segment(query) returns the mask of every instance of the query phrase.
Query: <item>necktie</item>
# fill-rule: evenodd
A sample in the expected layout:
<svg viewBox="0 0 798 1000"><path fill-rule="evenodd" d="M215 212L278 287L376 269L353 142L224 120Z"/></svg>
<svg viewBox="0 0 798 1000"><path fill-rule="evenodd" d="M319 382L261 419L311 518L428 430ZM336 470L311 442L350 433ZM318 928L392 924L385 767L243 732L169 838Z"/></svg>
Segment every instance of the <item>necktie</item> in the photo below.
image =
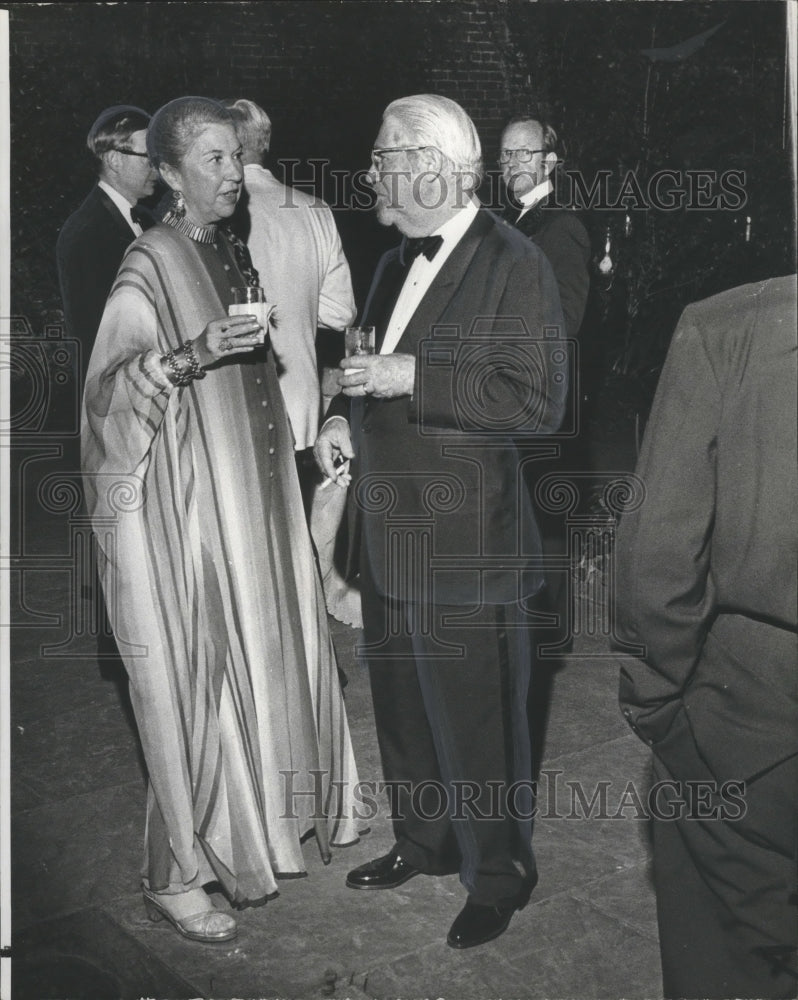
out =
<svg viewBox="0 0 798 1000"><path fill-rule="evenodd" d="M406 238L402 254L404 263L408 264L419 255L422 254L430 261L433 259L443 242L441 235L430 235L430 236L415 238Z"/></svg>

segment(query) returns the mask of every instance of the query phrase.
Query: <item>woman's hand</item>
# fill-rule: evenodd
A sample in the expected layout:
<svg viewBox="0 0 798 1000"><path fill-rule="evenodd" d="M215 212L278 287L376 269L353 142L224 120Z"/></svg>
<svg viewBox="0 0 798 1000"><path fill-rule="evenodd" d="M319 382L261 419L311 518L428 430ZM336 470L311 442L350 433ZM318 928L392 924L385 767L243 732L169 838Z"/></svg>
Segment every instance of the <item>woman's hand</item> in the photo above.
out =
<svg viewBox="0 0 798 1000"><path fill-rule="evenodd" d="M254 315L236 315L210 321L200 336L191 342L198 361L203 368L231 355L250 352L265 342L265 332Z"/></svg>

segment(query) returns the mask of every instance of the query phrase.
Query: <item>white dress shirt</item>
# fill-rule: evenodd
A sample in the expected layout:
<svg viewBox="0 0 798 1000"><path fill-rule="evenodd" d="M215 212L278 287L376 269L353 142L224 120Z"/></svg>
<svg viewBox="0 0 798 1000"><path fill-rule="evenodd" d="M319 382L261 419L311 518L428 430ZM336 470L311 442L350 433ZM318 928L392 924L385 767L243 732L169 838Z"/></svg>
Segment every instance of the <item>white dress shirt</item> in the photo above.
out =
<svg viewBox="0 0 798 1000"><path fill-rule="evenodd" d="M517 199L523 206L518 217L520 219L523 215L546 197L553 189L552 182L547 178L521 197Z"/></svg>
<svg viewBox="0 0 798 1000"><path fill-rule="evenodd" d="M421 254L416 257L410 267L386 329L386 333L379 354L388 354L393 352L413 314L447 259L476 217L480 203L473 199L431 235L440 235L444 241L431 261Z"/></svg>
<svg viewBox="0 0 798 1000"><path fill-rule="evenodd" d="M99 180L98 185L112 200L126 222L130 227L136 237L142 235L143 231L142 227L131 219L131 210L134 206L119 192L104 180Z"/></svg>

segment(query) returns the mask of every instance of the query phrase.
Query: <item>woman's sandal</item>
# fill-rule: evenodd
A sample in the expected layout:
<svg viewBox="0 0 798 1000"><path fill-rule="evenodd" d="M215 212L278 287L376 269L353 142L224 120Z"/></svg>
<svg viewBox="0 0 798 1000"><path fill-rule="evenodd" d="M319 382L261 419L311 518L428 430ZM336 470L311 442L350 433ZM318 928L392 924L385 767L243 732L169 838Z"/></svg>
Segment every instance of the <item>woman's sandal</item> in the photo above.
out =
<svg viewBox="0 0 798 1000"><path fill-rule="evenodd" d="M237 924L233 917L216 909L211 900L202 888L195 888L179 894L154 893L142 886L144 904L148 917L154 922L167 919L181 935L191 940L208 943L229 941L237 935Z"/></svg>

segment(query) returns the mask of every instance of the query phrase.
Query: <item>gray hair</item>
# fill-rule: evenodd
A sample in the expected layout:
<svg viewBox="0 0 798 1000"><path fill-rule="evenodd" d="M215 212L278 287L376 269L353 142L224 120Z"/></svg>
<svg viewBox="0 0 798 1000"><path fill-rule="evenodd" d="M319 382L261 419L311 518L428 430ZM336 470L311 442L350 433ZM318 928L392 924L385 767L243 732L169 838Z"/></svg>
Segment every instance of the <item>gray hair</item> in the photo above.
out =
<svg viewBox="0 0 798 1000"><path fill-rule="evenodd" d="M547 153L556 151L558 143L558 135L554 128L541 116L537 116L533 113L528 113L515 116L508 121L504 127L503 131L515 124L523 124L536 125L541 129L542 137L542 147Z"/></svg>
<svg viewBox="0 0 798 1000"><path fill-rule="evenodd" d="M114 149L125 146L135 132L146 130L150 123L150 115L142 109L134 106L119 105L104 109L92 125L87 136L87 146L92 155L100 161L104 154Z"/></svg>
<svg viewBox="0 0 798 1000"><path fill-rule="evenodd" d="M415 143L437 148L451 162L456 172L473 175L475 187L482 175L482 161L480 140L473 122L460 105L448 98L437 95L422 94L397 99L386 107L383 117L392 116L400 120Z"/></svg>
<svg viewBox="0 0 798 1000"><path fill-rule="evenodd" d="M266 112L254 102L244 98L236 100L224 102L225 106L230 112L233 118L239 139L245 149L260 156L269 150L272 130L271 120Z"/></svg>
<svg viewBox="0 0 798 1000"><path fill-rule="evenodd" d="M164 163L176 168L180 166L187 152L199 134L210 125L221 124L236 127L230 112L218 101L203 97L187 96L171 101L159 109L152 118L147 133L147 151L153 165L158 168Z"/></svg>

